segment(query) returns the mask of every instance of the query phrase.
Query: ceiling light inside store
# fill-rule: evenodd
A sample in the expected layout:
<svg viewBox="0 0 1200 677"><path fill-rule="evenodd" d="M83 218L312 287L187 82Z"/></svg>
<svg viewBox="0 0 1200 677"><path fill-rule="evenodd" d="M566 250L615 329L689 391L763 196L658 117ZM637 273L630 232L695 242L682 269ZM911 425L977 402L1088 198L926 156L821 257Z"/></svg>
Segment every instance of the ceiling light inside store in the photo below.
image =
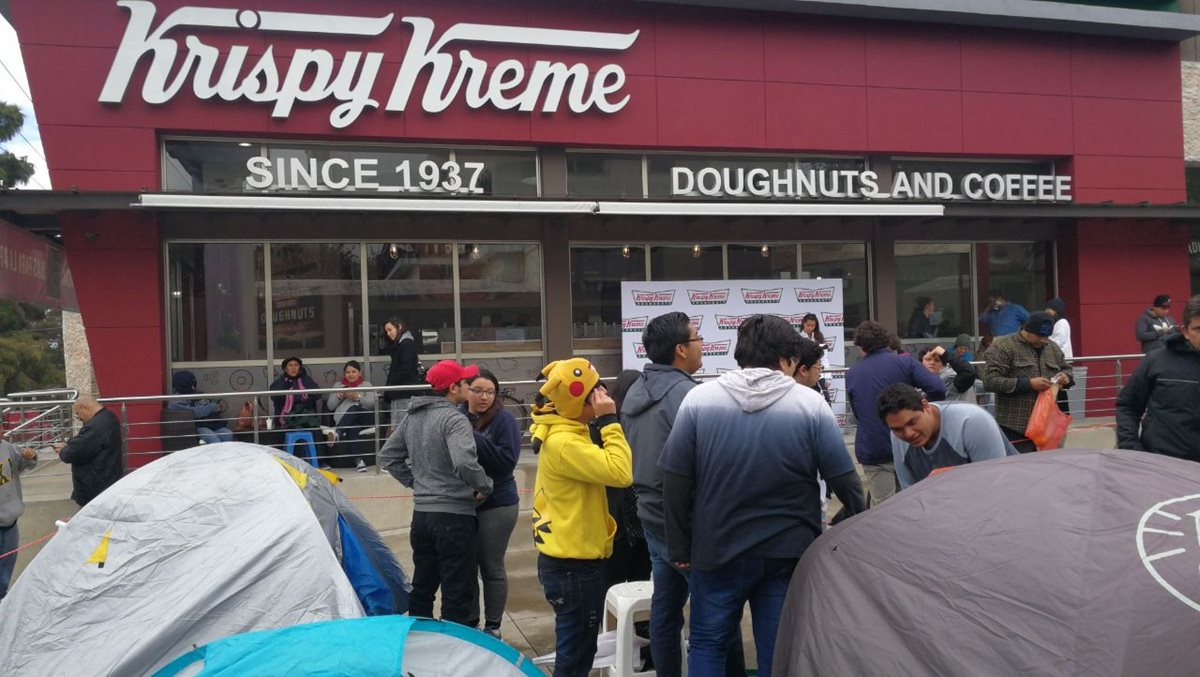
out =
<svg viewBox="0 0 1200 677"><path fill-rule="evenodd" d="M469 255L470 260L479 260L480 256L479 246L475 243L471 248Z"/></svg>
<svg viewBox="0 0 1200 677"><path fill-rule="evenodd" d="M760 253L763 258L768 258L770 254L770 249L768 245L764 244L761 248Z"/></svg>
<svg viewBox="0 0 1200 677"><path fill-rule="evenodd" d="M695 244L692 249L692 253L693 257L697 258L701 256L702 250L699 244Z"/></svg>
<svg viewBox="0 0 1200 677"><path fill-rule="evenodd" d="M398 259L399 255L399 249L397 245L393 243L389 245L388 250L389 257L393 260Z"/></svg>
<svg viewBox="0 0 1200 677"><path fill-rule="evenodd" d="M240 142L237 144L240 148L241 147L247 148L252 146L253 144L252 143L243 141L244 142Z"/></svg>
<svg viewBox="0 0 1200 677"><path fill-rule="evenodd" d="M629 259L631 256L631 250L628 245L624 245L621 250L621 253L624 259Z"/></svg>

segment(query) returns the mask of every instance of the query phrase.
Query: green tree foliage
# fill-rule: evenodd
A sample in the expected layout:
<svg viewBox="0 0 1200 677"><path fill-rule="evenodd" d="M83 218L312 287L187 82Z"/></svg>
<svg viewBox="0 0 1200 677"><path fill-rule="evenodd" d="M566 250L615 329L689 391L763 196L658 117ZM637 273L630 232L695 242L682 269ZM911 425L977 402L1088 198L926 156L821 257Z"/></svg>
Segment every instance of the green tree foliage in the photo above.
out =
<svg viewBox="0 0 1200 677"><path fill-rule="evenodd" d="M2 300L0 304L0 394L45 388L62 387L65 381L64 361L61 332L61 313L57 311L46 312L31 304Z"/></svg>
<svg viewBox="0 0 1200 677"><path fill-rule="evenodd" d="M0 155L0 182L7 187L14 187L26 184L32 177L35 172L35 166L24 156L18 156L8 151L2 151ZM6 103L0 103L0 143L8 142L17 135L24 125L24 115L18 106Z"/></svg>

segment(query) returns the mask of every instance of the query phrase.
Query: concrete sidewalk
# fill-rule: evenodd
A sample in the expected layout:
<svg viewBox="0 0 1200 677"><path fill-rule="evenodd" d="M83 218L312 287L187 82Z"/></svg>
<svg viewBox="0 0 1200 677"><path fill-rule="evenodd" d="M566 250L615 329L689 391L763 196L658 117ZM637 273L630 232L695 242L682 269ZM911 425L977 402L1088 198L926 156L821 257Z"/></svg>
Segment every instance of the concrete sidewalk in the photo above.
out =
<svg viewBox="0 0 1200 677"><path fill-rule="evenodd" d="M521 497L521 514L511 538L506 560L509 577L509 598L502 632L505 641L532 658L554 651L553 612L543 596L536 569L537 552L533 545L530 527L531 496L536 473L536 456L524 452L515 474ZM411 574L412 562L408 533L412 512L411 493L388 475L374 472L358 473L352 470L336 471L343 480L339 487L379 530L406 570ZM54 520L70 518L78 509L69 499L71 488L68 468L55 460L21 478L27 509L20 521L21 541L25 545L55 532ZM1075 421L1064 446L1068 448L1111 448L1116 444L1112 418ZM41 549L43 543L35 543L18 554L16 577ZM743 627L748 665L756 664L748 612ZM847 445L853 453L853 437L848 435Z"/></svg>

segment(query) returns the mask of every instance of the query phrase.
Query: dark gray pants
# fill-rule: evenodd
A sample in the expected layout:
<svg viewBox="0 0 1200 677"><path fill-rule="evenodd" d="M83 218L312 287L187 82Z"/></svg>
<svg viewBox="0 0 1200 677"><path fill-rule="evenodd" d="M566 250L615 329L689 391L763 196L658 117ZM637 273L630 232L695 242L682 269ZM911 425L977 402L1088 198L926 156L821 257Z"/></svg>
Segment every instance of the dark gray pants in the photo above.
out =
<svg viewBox="0 0 1200 677"><path fill-rule="evenodd" d="M477 552L478 570L482 585L485 628L499 629L503 618L508 594L508 581L505 566L505 555L519 514L519 504L482 510L477 513L479 526ZM469 617L477 625L480 618L479 599L477 595L472 598Z"/></svg>

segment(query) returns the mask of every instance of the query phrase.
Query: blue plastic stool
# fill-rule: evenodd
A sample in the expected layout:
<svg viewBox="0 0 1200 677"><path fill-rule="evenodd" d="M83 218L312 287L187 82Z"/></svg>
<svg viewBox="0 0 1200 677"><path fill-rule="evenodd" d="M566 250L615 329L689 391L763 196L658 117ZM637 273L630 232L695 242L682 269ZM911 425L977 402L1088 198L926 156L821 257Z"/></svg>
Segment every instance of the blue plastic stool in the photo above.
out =
<svg viewBox="0 0 1200 677"><path fill-rule="evenodd" d="M286 451L290 454L295 455L294 450L296 443L302 441L307 443L308 455L308 462L314 467L319 467L319 463L317 457L314 437L310 431L292 431L285 434L285 445Z"/></svg>

